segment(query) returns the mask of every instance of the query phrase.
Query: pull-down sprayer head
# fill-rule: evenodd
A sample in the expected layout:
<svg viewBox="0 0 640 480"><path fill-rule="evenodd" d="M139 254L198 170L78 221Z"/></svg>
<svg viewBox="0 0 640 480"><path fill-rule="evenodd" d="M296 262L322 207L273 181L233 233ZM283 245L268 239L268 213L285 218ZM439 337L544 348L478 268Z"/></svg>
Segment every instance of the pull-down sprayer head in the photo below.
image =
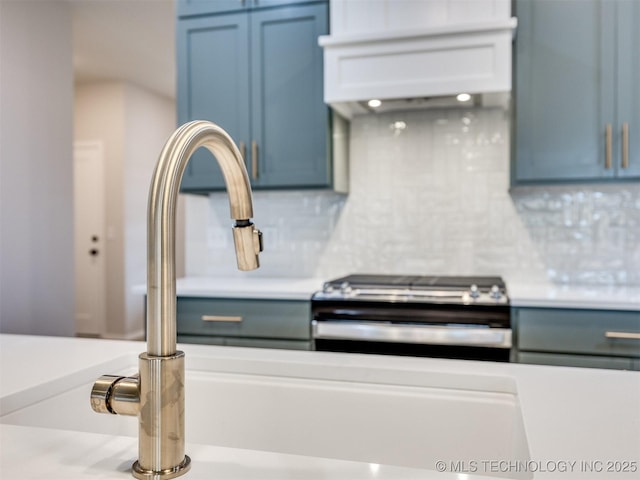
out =
<svg viewBox="0 0 640 480"><path fill-rule="evenodd" d="M244 271L253 270L259 267L259 259L258 254L263 250L262 241L262 233L254 227L254 225L248 220L236 220L233 230L233 235L237 261L238 269Z"/></svg>

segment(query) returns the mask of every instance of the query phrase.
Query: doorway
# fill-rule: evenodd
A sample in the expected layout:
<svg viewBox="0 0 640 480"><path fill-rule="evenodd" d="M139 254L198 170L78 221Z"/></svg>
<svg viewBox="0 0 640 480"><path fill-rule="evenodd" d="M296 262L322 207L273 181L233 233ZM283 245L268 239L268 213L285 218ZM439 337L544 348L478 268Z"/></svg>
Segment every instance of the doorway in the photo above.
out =
<svg viewBox="0 0 640 480"><path fill-rule="evenodd" d="M74 226L75 237L75 320L76 336L100 337L106 333L106 281L105 196L104 155L102 142L98 141L74 142Z"/></svg>

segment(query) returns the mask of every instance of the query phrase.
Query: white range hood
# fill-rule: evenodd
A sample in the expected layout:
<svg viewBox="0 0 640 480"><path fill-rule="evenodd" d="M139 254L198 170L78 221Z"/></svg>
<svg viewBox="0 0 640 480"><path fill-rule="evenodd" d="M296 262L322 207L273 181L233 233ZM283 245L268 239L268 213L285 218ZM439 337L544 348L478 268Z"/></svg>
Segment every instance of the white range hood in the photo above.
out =
<svg viewBox="0 0 640 480"><path fill-rule="evenodd" d="M340 114L348 118L355 114L367 112L366 102L371 99L394 102L400 105L408 99L413 99L425 105L433 104L433 98L456 95L460 93L483 94L495 99L495 94L509 92L511 88L511 67L512 43L517 21L510 16L510 0L331 0L331 35L319 37L319 43L324 49L324 99Z"/></svg>

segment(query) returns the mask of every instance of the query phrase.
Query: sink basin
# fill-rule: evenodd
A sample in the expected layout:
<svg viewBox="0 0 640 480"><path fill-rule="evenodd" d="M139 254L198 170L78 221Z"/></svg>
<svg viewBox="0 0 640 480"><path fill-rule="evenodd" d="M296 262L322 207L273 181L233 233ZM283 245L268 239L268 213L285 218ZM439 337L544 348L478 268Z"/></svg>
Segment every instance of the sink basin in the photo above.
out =
<svg viewBox="0 0 640 480"><path fill-rule="evenodd" d="M430 469L440 460L447 462L449 471L455 467L461 472L473 461L493 460L528 461L530 457L515 382L507 377L416 372L389 372L367 369L293 365L286 362L237 363L202 357L187 357L186 382L186 442ZM24 392L0 405L0 423L131 436L137 436L137 418L94 414L89 405L89 393L96 374L95 369L73 374L36 391ZM130 375L138 369L134 359L121 358L104 367L102 373ZM503 476L510 478L531 478L529 473L506 472Z"/></svg>

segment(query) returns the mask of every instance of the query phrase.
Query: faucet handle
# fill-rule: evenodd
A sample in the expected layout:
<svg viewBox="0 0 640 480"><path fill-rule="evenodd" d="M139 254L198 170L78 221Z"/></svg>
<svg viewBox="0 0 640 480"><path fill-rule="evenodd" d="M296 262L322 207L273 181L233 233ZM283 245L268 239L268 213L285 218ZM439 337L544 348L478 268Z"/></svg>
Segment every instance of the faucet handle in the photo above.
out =
<svg viewBox="0 0 640 480"><path fill-rule="evenodd" d="M140 405L139 382L138 374L128 377L113 375L102 375L93 385L90 398L91 408L98 413L128 415L134 416L138 414Z"/></svg>
<svg viewBox="0 0 640 480"><path fill-rule="evenodd" d="M108 375L102 375L94 384L91 391L90 400L92 409L98 413L108 413L115 414L110 406L109 402L114 384L124 377L120 376Z"/></svg>
<svg viewBox="0 0 640 480"><path fill-rule="evenodd" d="M259 259L258 255L263 249L262 233L248 220L237 220L233 230L233 234L238 268L243 271L255 269L259 267Z"/></svg>

